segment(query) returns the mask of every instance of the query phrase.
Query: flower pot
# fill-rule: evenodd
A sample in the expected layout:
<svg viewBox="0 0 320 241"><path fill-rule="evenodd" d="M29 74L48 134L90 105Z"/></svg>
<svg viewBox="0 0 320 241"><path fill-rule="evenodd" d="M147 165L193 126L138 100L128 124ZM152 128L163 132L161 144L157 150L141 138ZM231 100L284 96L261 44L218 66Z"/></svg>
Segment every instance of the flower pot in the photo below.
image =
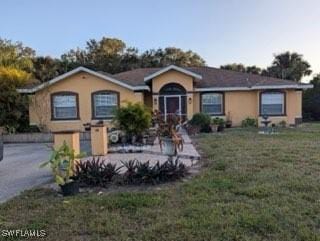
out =
<svg viewBox="0 0 320 241"><path fill-rule="evenodd" d="M217 132L218 130L218 125L214 124L212 124L210 125L212 132Z"/></svg>
<svg viewBox="0 0 320 241"><path fill-rule="evenodd" d="M223 125L219 125L217 128L217 132L221 132L224 131L224 126Z"/></svg>
<svg viewBox="0 0 320 241"><path fill-rule="evenodd" d="M73 181L68 183L67 183L63 185L60 185L62 192L63 196L69 196L74 195L79 193L79 182L77 181Z"/></svg>
<svg viewBox="0 0 320 241"><path fill-rule="evenodd" d="M169 156L173 156L176 155L176 150L174 142L173 142L172 138L161 138L161 141L162 153Z"/></svg>

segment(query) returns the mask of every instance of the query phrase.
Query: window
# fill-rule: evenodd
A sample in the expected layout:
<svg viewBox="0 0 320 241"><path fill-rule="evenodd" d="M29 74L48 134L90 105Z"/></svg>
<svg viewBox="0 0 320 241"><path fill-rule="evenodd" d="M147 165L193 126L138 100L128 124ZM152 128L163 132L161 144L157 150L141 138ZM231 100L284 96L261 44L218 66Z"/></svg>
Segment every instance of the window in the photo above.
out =
<svg viewBox="0 0 320 241"><path fill-rule="evenodd" d="M263 115L274 115L272 116L279 115L284 115L285 110L284 105L284 93L276 92L269 92L267 93L263 93L262 92L261 97L260 114Z"/></svg>
<svg viewBox="0 0 320 241"><path fill-rule="evenodd" d="M115 115L113 113L114 109L118 106L118 93L109 92L105 91L107 92L99 92L93 93L93 99L92 97L93 105L93 118L96 119L106 119L111 118Z"/></svg>
<svg viewBox="0 0 320 241"><path fill-rule="evenodd" d="M221 93L205 93L207 94L202 94L201 98L202 108L202 112L211 115L222 115L223 113L223 94Z"/></svg>
<svg viewBox="0 0 320 241"><path fill-rule="evenodd" d="M78 119L78 96L76 93L66 92L64 93L56 93L52 95L52 119L59 120L65 120Z"/></svg>

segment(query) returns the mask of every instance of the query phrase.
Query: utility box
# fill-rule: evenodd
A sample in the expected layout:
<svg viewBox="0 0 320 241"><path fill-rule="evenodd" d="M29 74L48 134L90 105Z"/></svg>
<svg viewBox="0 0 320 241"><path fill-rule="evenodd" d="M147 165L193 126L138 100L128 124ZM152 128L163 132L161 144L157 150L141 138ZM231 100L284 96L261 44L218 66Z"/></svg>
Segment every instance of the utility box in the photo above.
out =
<svg viewBox="0 0 320 241"><path fill-rule="evenodd" d="M54 132L54 148L56 149L60 148L63 144L65 141L67 145L75 151L75 155L81 154L80 153L80 136L79 131L75 130L71 130L73 131L64 131Z"/></svg>
<svg viewBox="0 0 320 241"><path fill-rule="evenodd" d="M107 154L108 150L108 146L107 129L105 125L101 124L96 124L98 125L92 125L91 128L91 139L92 155L95 156L103 156Z"/></svg>

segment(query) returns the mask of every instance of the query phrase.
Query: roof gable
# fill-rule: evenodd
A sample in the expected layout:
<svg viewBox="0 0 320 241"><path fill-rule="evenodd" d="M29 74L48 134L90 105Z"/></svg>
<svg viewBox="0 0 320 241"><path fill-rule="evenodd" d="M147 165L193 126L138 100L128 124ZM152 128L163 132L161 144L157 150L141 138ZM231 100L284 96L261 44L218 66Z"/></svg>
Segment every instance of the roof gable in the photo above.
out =
<svg viewBox="0 0 320 241"><path fill-rule="evenodd" d="M185 68L179 67L174 65L170 65L157 71L156 72L144 77L144 80L145 82L154 78L162 74L171 70L174 70L185 74L193 77L197 79L202 79L202 77L201 75L189 70Z"/></svg>
<svg viewBox="0 0 320 241"><path fill-rule="evenodd" d="M149 90L149 87L145 85L141 86L133 86L118 80L114 78L110 75L100 73L81 66L63 74L49 81L33 87L28 89L18 89L18 92L23 93L33 93L46 88L75 74L82 72L84 72L100 78L104 80L109 81L113 83L123 87L134 91L135 90Z"/></svg>

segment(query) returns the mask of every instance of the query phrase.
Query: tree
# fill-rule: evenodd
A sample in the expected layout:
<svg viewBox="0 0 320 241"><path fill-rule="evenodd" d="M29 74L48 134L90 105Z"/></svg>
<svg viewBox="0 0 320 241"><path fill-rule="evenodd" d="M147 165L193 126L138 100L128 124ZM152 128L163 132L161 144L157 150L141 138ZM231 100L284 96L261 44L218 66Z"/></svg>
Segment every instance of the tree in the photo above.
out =
<svg viewBox="0 0 320 241"><path fill-rule="evenodd" d="M274 59L271 66L266 69L267 70L263 72L263 75L279 78L291 80L298 82L300 82L302 78L302 77L310 75L312 72L310 68L311 67L309 63L303 59L303 56L297 53L288 51L274 56Z"/></svg>
<svg viewBox="0 0 320 241"><path fill-rule="evenodd" d="M172 64L188 67L189 66L201 66L205 65L205 61L196 53L190 50L184 51L178 48L170 47L163 49L153 50L155 49L148 50L140 54L137 48L131 47L127 47L125 43L121 40L113 38L104 38L99 41L92 39L87 41L85 49L79 49L71 50L61 56L61 64L63 70L69 70L79 66L84 66L99 71L107 72L112 74L137 68L144 67L163 67Z"/></svg>
<svg viewBox="0 0 320 241"><path fill-rule="evenodd" d="M307 90L303 92L303 101L302 105L303 113L303 118L309 120L320 120L320 73L316 74L310 82L310 83L314 85L314 89L307 89Z"/></svg>
<svg viewBox="0 0 320 241"><path fill-rule="evenodd" d="M221 69L231 70L233 71L242 72L246 72L246 67L242 64L232 63L234 64L228 64L220 66Z"/></svg>
<svg viewBox="0 0 320 241"><path fill-rule="evenodd" d="M5 126L8 131L13 132L17 130L25 128L28 122L28 111L27 107L28 101L27 96L20 95L15 89L24 86L30 78L31 75L24 71L11 67L0 67L0 111L0 126Z"/></svg>
<svg viewBox="0 0 320 241"><path fill-rule="evenodd" d="M240 63L239 64L235 63L231 64L228 64L220 66L221 69L223 69L235 71L247 73L256 74L261 74L262 71L261 68L258 67L254 65L252 66L246 66Z"/></svg>
<svg viewBox="0 0 320 241"><path fill-rule="evenodd" d="M28 47L22 46L24 45L20 42L14 43L9 40L3 39L0 38L0 66L5 67L11 67L23 70L29 72L33 71L33 66L32 59L35 55L35 51L32 49Z"/></svg>
<svg viewBox="0 0 320 241"><path fill-rule="evenodd" d="M162 56L158 56L163 58L160 59L161 67L173 64L180 66L187 67L204 66L205 65L205 61L196 53L190 50L186 51L184 51L179 48L171 47L169 47L164 49Z"/></svg>
<svg viewBox="0 0 320 241"><path fill-rule="evenodd" d="M246 67L246 71L247 73L256 74L260 75L262 73L262 69L254 65L252 66L248 66Z"/></svg>
<svg viewBox="0 0 320 241"><path fill-rule="evenodd" d="M51 58L50 56L42 57L43 56L39 56L32 59L34 68L33 73L34 77L41 82L46 82L65 72L61 62L60 60Z"/></svg>
<svg viewBox="0 0 320 241"><path fill-rule="evenodd" d="M16 89L28 83L32 75L30 74L33 69L33 64L32 59L35 55L35 52L31 48L23 46L21 42L14 43L8 40L0 39L0 111L0 126L5 126L9 131L22 130L28 126L28 98L18 93Z"/></svg>

